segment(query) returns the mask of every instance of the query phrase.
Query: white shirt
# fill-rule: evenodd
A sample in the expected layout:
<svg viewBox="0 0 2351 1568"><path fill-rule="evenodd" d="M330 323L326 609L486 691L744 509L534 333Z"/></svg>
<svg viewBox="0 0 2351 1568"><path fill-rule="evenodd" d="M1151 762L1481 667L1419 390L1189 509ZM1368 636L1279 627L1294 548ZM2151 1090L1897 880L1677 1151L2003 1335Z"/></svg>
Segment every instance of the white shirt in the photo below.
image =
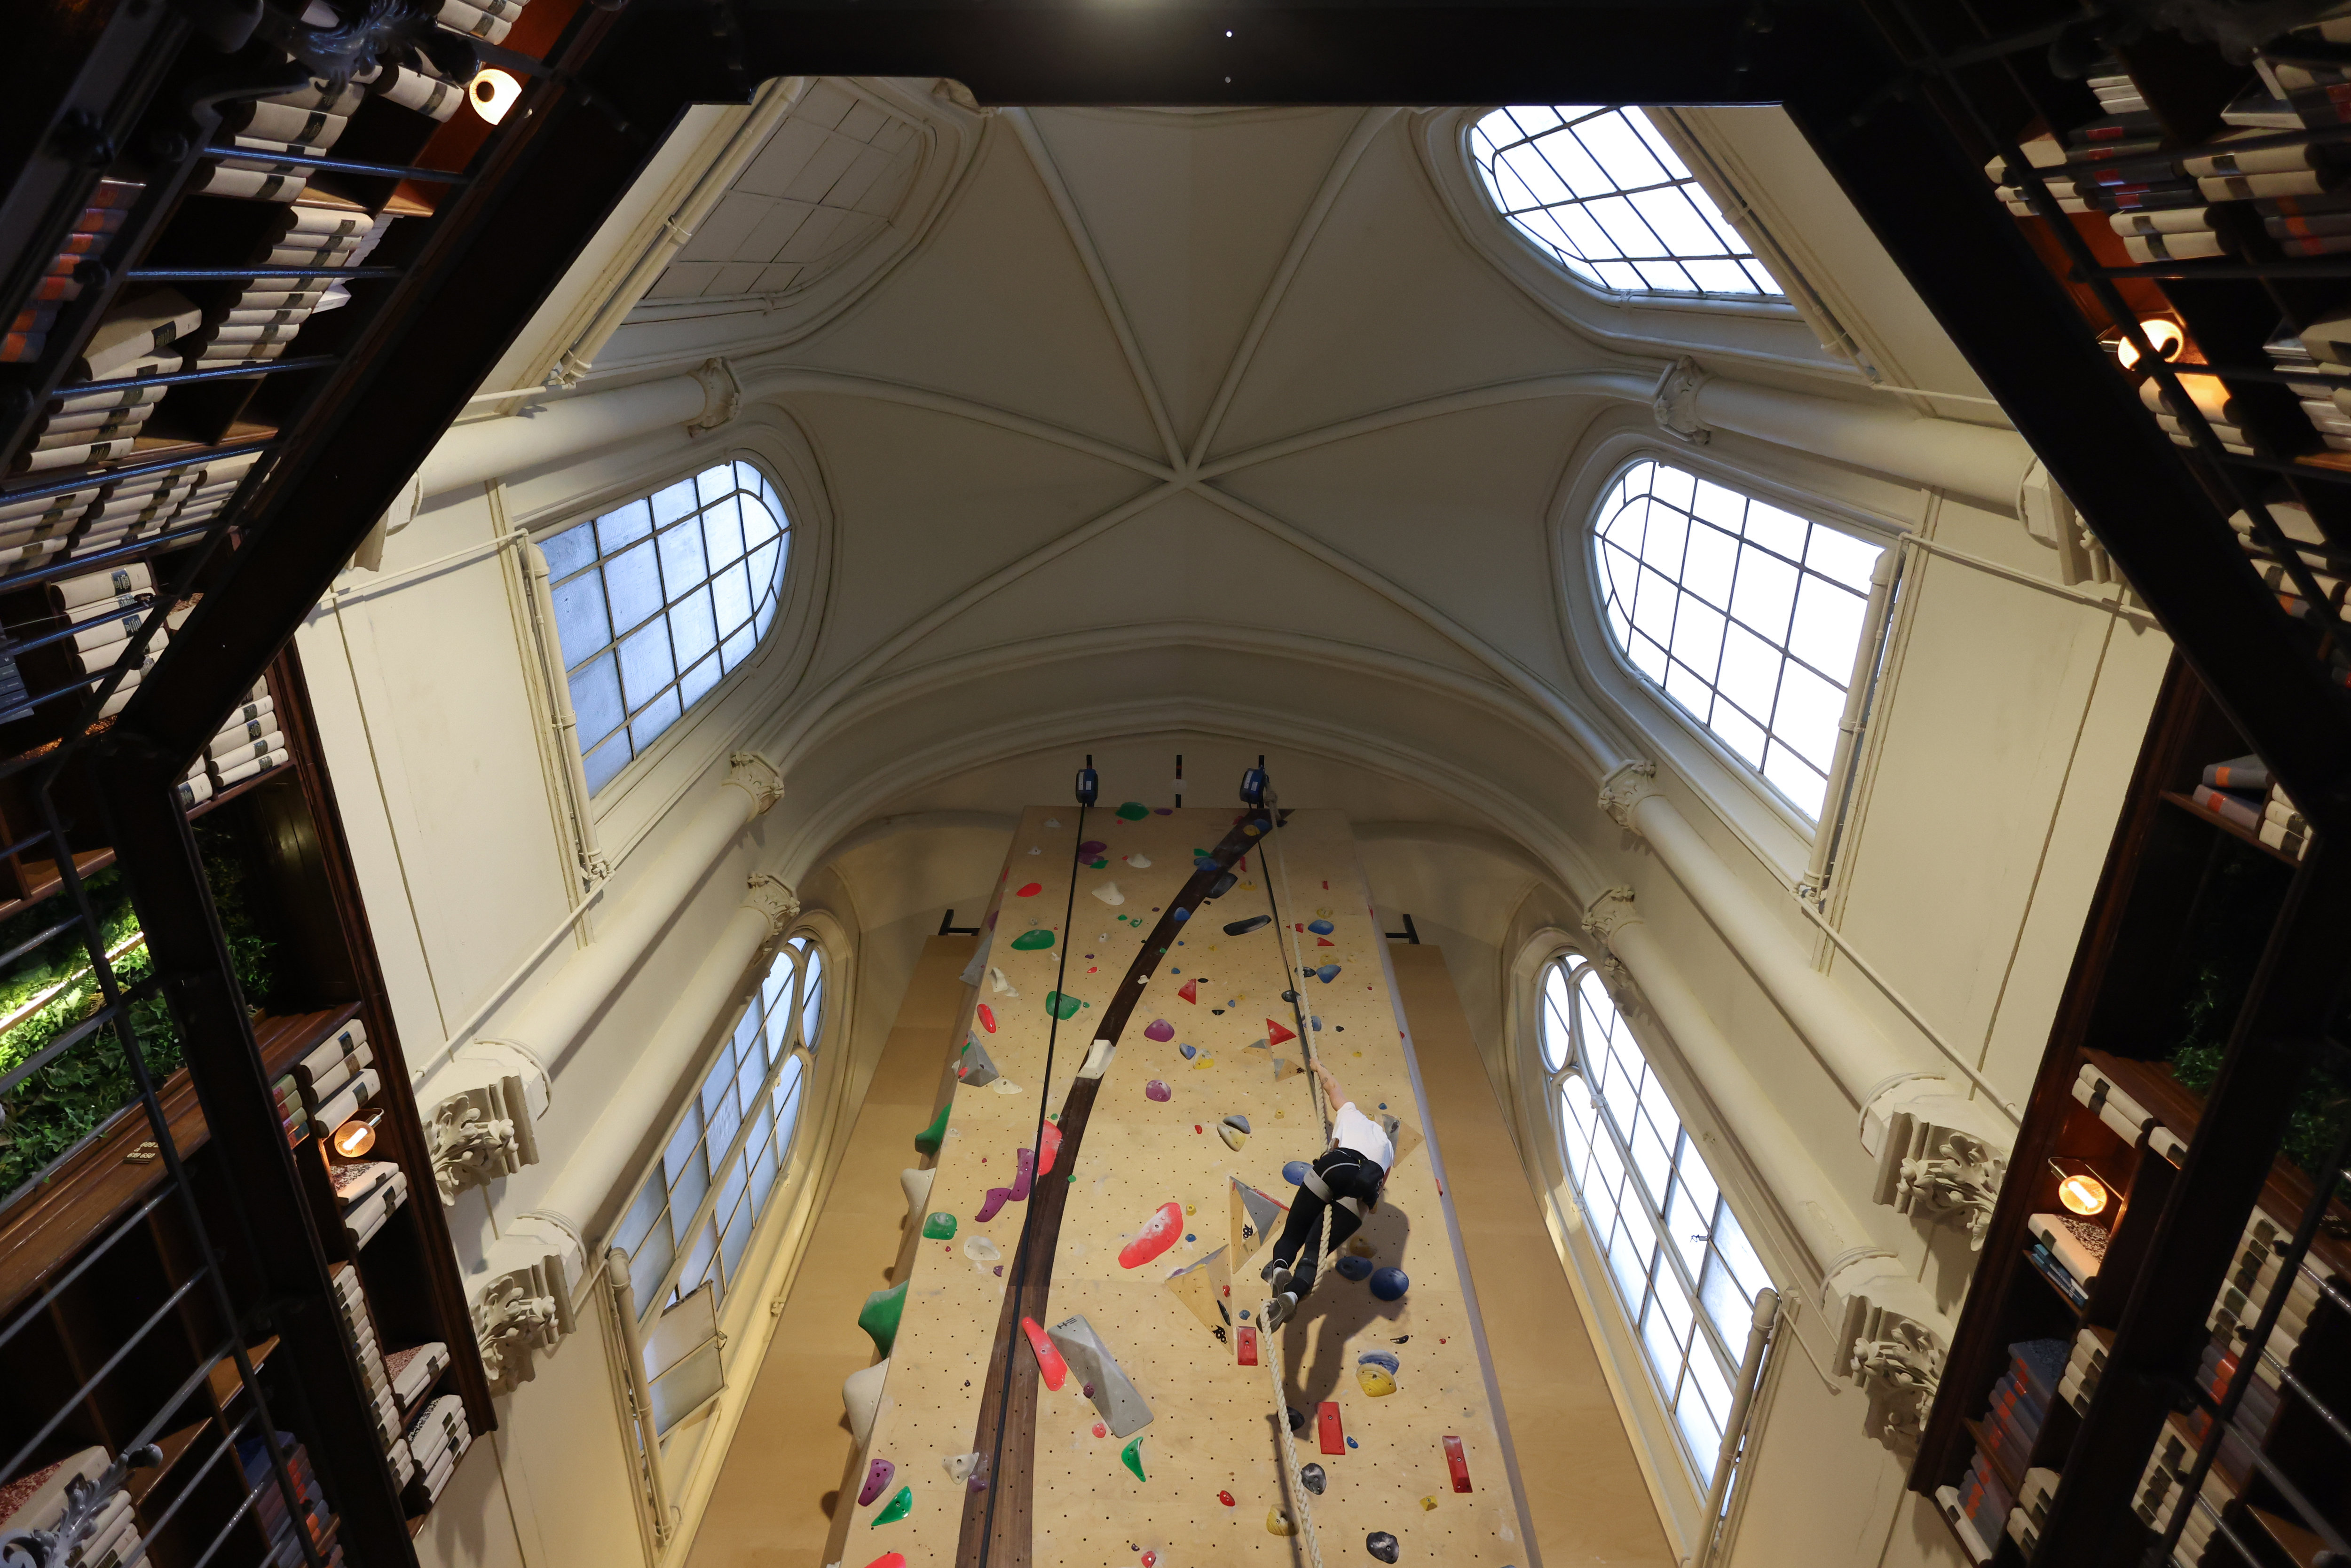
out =
<svg viewBox="0 0 2351 1568"><path fill-rule="evenodd" d="M1350 1149L1377 1163L1384 1172L1391 1168L1395 1158L1394 1145L1380 1124L1364 1115L1351 1100L1340 1108L1333 1120L1332 1145Z"/></svg>

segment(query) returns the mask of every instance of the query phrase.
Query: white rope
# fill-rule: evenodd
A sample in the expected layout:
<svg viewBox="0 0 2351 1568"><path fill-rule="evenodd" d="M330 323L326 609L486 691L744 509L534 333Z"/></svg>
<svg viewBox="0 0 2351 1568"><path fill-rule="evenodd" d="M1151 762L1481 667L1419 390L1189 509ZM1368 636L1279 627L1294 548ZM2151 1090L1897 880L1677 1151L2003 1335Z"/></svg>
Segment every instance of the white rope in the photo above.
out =
<svg viewBox="0 0 2351 1568"><path fill-rule="evenodd" d="M1293 932L1278 934L1278 939L1290 947L1291 959L1285 987L1301 999L1293 1004L1294 1016L1300 1027L1301 1050L1308 1067L1310 1103L1315 1106L1327 1141L1333 1134L1336 1106L1328 1104L1320 1086L1312 1020L1301 985L1306 977L1297 972L1303 967L1302 942L1292 941L1302 923L1290 918ZM1287 869L1286 852L1278 841L1278 825L1270 831L1259 849L1260 864L1270 884L1275 872L1265 851L1269 842L1274 851L1273 860L1279 862L1282 907L1288 916L1301 912L1291 899L1291 888ZM1272 821L1273 808L1267 807L1269 821Z"/></svg>
<svg viewBox="0 0 2351 1568"><path fill-rule="evenodd" d="M1289 1419L1279 1339L1280 1331L1264 1328L1265 1312L1273 1305L1270 1301L1260 1312L1259 1343L1265 1347L1263 1358L1270 1372L1274 1389L1275 1418L1290 1483L1289 1492L1295 1510L1293 1521L1305 1545L1305 1555L1310 1568L1324 1568Z"/></svg>

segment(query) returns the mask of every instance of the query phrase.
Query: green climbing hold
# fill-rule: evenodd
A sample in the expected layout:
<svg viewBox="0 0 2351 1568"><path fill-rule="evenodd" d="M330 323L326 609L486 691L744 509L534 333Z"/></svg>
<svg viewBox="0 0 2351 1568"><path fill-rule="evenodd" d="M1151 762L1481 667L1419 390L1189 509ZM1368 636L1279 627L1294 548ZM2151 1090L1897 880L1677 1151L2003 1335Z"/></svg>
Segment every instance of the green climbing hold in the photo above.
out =
<svg viewBox="0 0 2351 1568"><path fill-rule="evenodd" d="M952 1103L941 1106L934 1121L915 1137L914 1145L920 1155L935 1156L941 1148L952 1106Z"/></svg>
<svg viewBox="0 0 2351 1568"><path fill-rule="evenodd" d="M1049 929L1039 928L1025 932L1015 937L1010 945L1015 951L1038 951L1050 948L1055 941L1054 934Z"/></svg>
<svg viewBox="0 0 2351 1568"><path fill-rule="evenodd" d="M908 1517L914 1502L911 1484L901 1488L897 1493L874 1517L870 1527L896 1522Z"/></svg>
<svg viewBox="0 0 2351 1568"><path fill-rule="evenodd" d="M1071 1019L1083 1004L1080 999L1057 991L1051 991L1047 994L1046 1001L1049 1008L1057 1018L1066 1019Z"/></svg>
<svg viewBox="0 0 2351 1568"><path fill-rule="evenodd" d="M1143 803L1136 801L1128 801L1118 807L1115 814L1120 820L1131 821L1139 821L1150 815L1150 809Z"/></svg>
<svg viewBox="0 0 2351 1568"><path fill-rule="evenodd" d="M952 1212L933 1212L926 1217L922 1232L925 1239L946 1240L954 1239L957 1229L957 1218Z"/></svg>
<svg viewBox="0 0 2351 1568"><path fill-rule="evenodd" d="M1141 1480L1147 1480L1139 1454L1143 1436L1139 1434L1121 1450L1122 1462Z"/></svg>
<svg viewBox="0 0 2351 1568"><path fill-rule="evenodd" d="M870 1294L857 1320L858 1323L874 1341L878 1354L885 1358L890 1356L904 1311L908 1285L903 1281L897 1286Z"/></svg>

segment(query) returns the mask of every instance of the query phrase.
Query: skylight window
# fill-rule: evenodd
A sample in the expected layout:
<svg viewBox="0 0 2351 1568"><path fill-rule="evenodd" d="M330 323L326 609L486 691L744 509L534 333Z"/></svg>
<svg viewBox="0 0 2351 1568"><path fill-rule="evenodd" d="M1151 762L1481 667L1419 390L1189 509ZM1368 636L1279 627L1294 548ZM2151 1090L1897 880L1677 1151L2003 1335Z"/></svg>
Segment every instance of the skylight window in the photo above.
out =
<svg viewBox="0 0 2351 1568"><path fill-rule="evenodd" d="M1642 110L1593 106L1518 106L1492 110L1470 132L1471 152L1490 197L1510 223L1574 275L1602 287L1626 293L1779 298L1784 292Z"/></svg>

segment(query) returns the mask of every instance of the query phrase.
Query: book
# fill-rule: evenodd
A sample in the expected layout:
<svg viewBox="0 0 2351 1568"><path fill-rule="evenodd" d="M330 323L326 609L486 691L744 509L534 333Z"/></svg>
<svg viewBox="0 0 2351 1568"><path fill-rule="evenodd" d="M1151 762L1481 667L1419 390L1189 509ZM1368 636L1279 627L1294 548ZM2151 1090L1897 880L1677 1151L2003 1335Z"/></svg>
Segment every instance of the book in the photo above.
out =
<svg viewBox="0 0 2351 1568"><path fill-rule="evenodd" d="M2178 377L2181 389L2199 413L2214 425L2237 425L2242 407L2223 382L2215 376L2180 371ZM2139 393L2143 406L2159 414L2179 413L2176 400L2152 377L2141 383Z"/></svg>
<svg viewBox="0 0 2351 1568"><path fill-rule="evenodd" d="M110 307L101 318L71 372L79 381L106 380L172 343L178 337L196 329L202 323L203 312L176 289L161 287Z"/></svg>
<svg viewBox="0 0 2351 1568"><path fill-rule="evenodd" d="M2273 780L2267 766L2255 753L2210 765L2204 768L2200 781L2204 786L2220 789L2247 792L2264 791L2272 788Z"/></svg>
<svg viewBox="0 0 2351 1568"><path fill-rule="evenodd" d="M405 66L386 68L370 86L371 90L397 105L424 114L436 120L446 121L465 99L464 86L447 81Z"/></svg>
<svg viewBox="0 0 2351 1568"><path fill-rule="evenodd" d="M338 1031L295 1063L291 1074L298 1083L316 1084L337 1073L352 1072L372 1062L372 1054L365 1040L364 1032L355 1019L351 1027Z"/></svg>
<svg viewBox="0 0 2351 1568"><path fill-rule="evenodd" d="M2261 807L2234 793L2199 785L2190 796L2196 803L2233 824L2251 831L2257 831L2262 820Z"/></svg>
<svg viewBox="0 0 2351 1568"><path fill-rule="evenodd" d="M413 1406L452 1363L445 1343L432 1341L424 1344L387 1354L384 1364L396 1397L403 1407Z"/></svg>
<svg viewBox="0 0 2351 1568"><path fill-rule="evenodd" d="M2351 235L2335 234L2332 235L2283 238L2277 242L2280 249L2287 256L2314 256L2341 254L2351 250Z"/></svg>
<svg viewBox="0 0 2351 1568"><path fill-rule="evenodd" d="M2208 200L2221 202L2321 193L2334 190L2341 182L2341 169L2330 165L2322 168L2302 169L2268 172L2213 176L2198 179L2197 187Z"/></svg>
<svg viewBox="0 0 2351 1568"><path fill-rule="evenodd" d="M2048 1338L2019 1342L2009 1345L2011 1363L2028 1396L2036 1401L2044 1412L2053 1399L2055 1386L2068 1364L2070 1345L2063 1339Z"/></svg>
<svg viewBox="0 0 2351 1568"><path fill-rule="evenodd" d="M286 765L289 754L281 748L266 754L242 761L230 768L216 768L213 775L216 789L224 789Z"/></svg>
<svg viewBox="0 0 2351 1568"><path fill-rule="evenodd" d="M2195 205L2156 211L2115 212L2109 218L2110 226L2119 235L2166 235L2213 230L2219 209L2209 204L2199 204ZM2299 220L2279 219L2272 222L2292 222Z"/></svg>
<svg viewBox="0 0 2351 1568"><path fill-rule="evenodd" d="M2051 1253L2044 1243L2037 1240L2026 1254L2027 1260L2050 1281L2069 1302L2078 1309L2086 1305L2086 1293Z"/></svg>
<svg viewBox="0 0 2351 1568"><path fill-rule="evenodd" d="M2035 1213L2028 1218L2028 1231L2047 1248L2049 1252L2085 1291L2095 1281L2110 1235L2105 1229L2070 1214Z"/></svg>
<svg viewBox="0 0 2351 1568"><path fill-rule="evenodd" d="M250 100L223 115L222 128L233 133L269 139L321 149L330 148L348 123L348 116L330 113L322 109L267 100Z"/></svg>
<svg viewBox="0 0 2351 1568"><path fill-rule="evenodd" d="M191 173L184 188L190 193L204 193L256 200L290 203L304 191L308 171L268 172L232 166L220 161L204 161Z"/></svg>
<svg viewBox="0 0 2351 1568"><path fill-rule="evenodd" d="M2235 131L2216 139L2213 152L2182 159L2182 169L2189 176L2199 179L2217 176L2263 175L2287 172L2325 170L2339 157L2334 143L2303 141L2236 150L2227 144L2249 140L2269 142L2275 140L2266 132L2257 131Z"/></svg>
<svg viewBox="0 0 2351 1568"><path fill-rule="evenodd" d="M2134 234L2123 235L2126 252L2134 262L2143 265L2181 260L2207 259L2230 254L2220 235L2206 229L2153 234Z"/></svg>
<svg viewBox="0 0 2351 1568"><path fill-rule="evenodd" d="M404 1202L408 1188L404 1174L395 1169L389 1178L370 1197L360 1202L344 1217L348 1245L355 1249L364 1246L379 1233L391 1216Z"/></svg>
<svg viewBox="0 0 2351 1568"><path fill-rule="evenodd" d="M314 1118L320 1125L331 1129L350 1119L362 1105L366 1104L381 1085L375 1068L370 1067L360 1070L315 1112Z"/></svg>

